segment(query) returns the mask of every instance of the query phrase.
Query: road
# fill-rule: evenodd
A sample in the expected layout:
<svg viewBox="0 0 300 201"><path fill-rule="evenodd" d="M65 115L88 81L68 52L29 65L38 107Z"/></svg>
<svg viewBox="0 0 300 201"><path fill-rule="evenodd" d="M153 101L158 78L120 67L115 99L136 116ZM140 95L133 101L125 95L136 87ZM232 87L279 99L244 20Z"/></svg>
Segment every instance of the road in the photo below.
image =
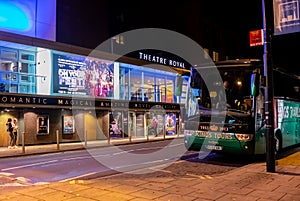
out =
<svg viewBox="0 0 300 201"><path fill-rule="evenodd" d="M124 172L134 174L142 174L151 173L157 171L163 171L178 175L194 175L206 177L210 175L222 173L247 164L252 162L244 158L229 157L214 153L209 154L190 151L185 151L184 146L182 140L171 143L168 141L162 141L136 144L106 147L56 153L30 156L7 158L0 159L0 175L5 175L12 180L0 181L0 186L2 187L35 185L48 183L50 182L65 181L77 179L90 179Z"/></svg>

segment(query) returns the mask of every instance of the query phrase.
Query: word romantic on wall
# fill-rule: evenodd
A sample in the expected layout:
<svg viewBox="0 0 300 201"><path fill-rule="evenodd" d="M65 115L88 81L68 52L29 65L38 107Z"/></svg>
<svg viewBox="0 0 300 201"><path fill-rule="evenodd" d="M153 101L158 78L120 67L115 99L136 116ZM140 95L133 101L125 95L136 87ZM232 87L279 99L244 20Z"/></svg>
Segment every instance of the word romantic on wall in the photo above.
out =
<svg viewBox="0 0 300 201"><path fill-rule="evenodd" d="M97 108L109 109L113 109L117 108L124 109L158 109L162 108L165 110L180 110L180 104L162 103L151 102L143 103L145 102L128 101L124 101L105 99L86 99L63 97L46 97L39 96L41 97L33 96L12 95L6 94L8 95L0 95L0 106L9 106L14 107L12 106L35 107L44 106L62 108L66 107L70 108L74 107L83 109L88 108L92 108L99 109Z"/></svg>

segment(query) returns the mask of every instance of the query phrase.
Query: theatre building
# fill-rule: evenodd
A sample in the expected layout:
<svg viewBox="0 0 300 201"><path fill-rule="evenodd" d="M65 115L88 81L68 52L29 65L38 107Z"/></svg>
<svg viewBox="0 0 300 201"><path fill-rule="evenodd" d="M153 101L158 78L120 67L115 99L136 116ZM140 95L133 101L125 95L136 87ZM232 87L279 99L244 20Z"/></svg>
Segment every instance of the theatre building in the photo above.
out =
<svg viewBox="0 0 300 201"><path fill-rule="evenodd" d="M155 68L155 62L149 67L142 65L151 55L140 52L136 53L144 57L130 58L124 57L118 61L110 60L110 54L104 53L98 58L87 56L91 50L60 43L1 31L0 36L0 126L0 146L8 146L9 136L6 130L6 123L8 118L17 118L19 127L18 140L19 145L24 131L25 145L56 143L58 133L60 142L74 142L86 140L117 140L121 139L136 140L144 140L174 137L178 137L182 115L181 110L186 103L188 80L183 74L189 72L184 67L182 63L177 61L172 63L179 66L166 66L165 70Z"/></svg>
<svg viewBox="0 0 300 201"><path fill-rule="evenodd" d="M116 60L113 54L101 52L94 57L89 56L92 50L72 45L60 43L55 41L56 18L56 0L28 0L26 4L22 1L15 0L11 1L0 2L0 19L21 19L16 24L14 20L0 21L0 146L8 146L9 140L6 125L8 118L17 119L18 123L18 144L20 145L24 136L25 145L45 144L56 143L58 137L60 142L69 142L105 140L144 140L174 137L178 138L188 90L188 79L189 67L181 61L173 58L166 58L147 52L137 52L135 57L127 57L123 56Z"/></svg>

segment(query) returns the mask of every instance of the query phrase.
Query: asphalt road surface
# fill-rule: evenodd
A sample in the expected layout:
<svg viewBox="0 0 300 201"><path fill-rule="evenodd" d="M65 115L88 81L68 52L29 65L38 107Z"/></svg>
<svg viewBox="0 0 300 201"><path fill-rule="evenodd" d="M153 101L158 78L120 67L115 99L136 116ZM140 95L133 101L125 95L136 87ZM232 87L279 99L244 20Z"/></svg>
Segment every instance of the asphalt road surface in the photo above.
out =
<svg viewBox="0 0 300 201"><path fill-rule="evenodd" d="M157 171L164 171L168 174L172 174L177 176L184 175L194 175L200 177L209 177L210 175L219 174L242 166L254 162L244 157L228 156L215 153L205 153L185 150L182 140L177 141L163 141L126 145L97 148L48 154L19 157L6 158L0 159L0 188L11 187L24 187L30 185L35 185L77 179L91 179L108 175L121 173L138 174L150 174Z"/></svg>

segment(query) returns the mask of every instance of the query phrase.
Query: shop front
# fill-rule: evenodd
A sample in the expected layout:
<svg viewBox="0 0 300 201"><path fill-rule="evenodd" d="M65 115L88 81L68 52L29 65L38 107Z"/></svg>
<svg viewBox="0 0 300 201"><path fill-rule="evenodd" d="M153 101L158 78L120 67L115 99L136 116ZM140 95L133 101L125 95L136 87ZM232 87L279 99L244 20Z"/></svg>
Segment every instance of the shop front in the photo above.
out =
<svg viewBox="0 0 300 201"><path fill-rule="evenodd" d="M0 127L1 133L0 146L8 146L9 136L6 131L6 123L8 118L17 119L19 128L17 142L19 146L24 135L25 145L45 144L56 143L58 133L60 142L70 142L87 141L123 139L133 140L138 139L147 139L157 137L164 137L168 135L176 136L178 131L178 118L180 114L180 105L172 103L159 103L151 102L145 103L129 101L102 99L80 98L44 96L37 96L6 93L2 93L0 97L1 112L0 117Z"/></svg>
<svg viewBox="0 0 300 201"><path fill-rule="evenodd" d="M96 58L88 56L91 50L53 42L6 33L0 37L0 146L8 146L9 140L6 125L8 118L16 119L18 123L18 144L20 144L23 132L26 145L56 143L58 133L60 142L77 142L85 140L128 140L171 137L179 134L182 107L186 102L187 93L189 85L187 79L181 75L182 67L178 72L178 66L168 66L169 62L161 69L161 63L147 64L140 58L130 58L122 57L115 61L111 55L106 53Z"/></svg>

